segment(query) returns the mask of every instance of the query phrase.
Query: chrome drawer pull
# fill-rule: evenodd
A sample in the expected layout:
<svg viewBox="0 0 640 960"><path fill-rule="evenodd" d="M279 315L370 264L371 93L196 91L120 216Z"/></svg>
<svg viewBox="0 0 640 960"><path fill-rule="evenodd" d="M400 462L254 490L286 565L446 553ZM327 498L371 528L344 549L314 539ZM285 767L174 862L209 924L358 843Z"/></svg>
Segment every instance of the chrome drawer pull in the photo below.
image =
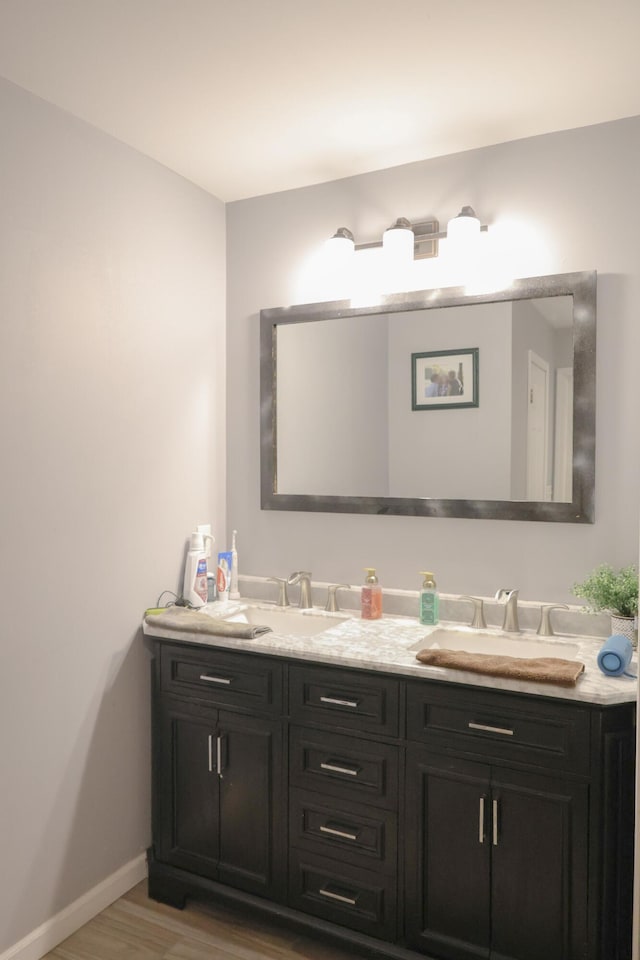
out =
<svg viewBox="0 0 640 960"><path fill-rule="evenodd" d="M222 777L222 760L221 756L222 736L218 735L216 739L216 764L218 775Z"/></svg>
<svg viewBox="0 0 640 960"><path fill-rule="evenodd" d="M324 696L320 696L320 702L329 704L354 708L358 708L358 701L345 700Z"/></svg>
<svg viewBox="0 0 640 960"><path fill-rule="evenodd" d="M230 685L233 681L229 678L215 677L207 675L200 675L199 680L226 685Z"/></svg>
<svg viewBox="0 0 640 960"><path fill-rule="evenodd" d="M334 836L346 839L353 841L357 840L357 834L353 834L326 826L322 825L319 828L321 832Z"/></svg>
<svg viewBox="0 0 640 960"><path fill-rule="evenodd" d="M329 763L325 763L323 762L319 764L321 769L329 771L348 775L353 776L358 776L359 770L357 769L339 766Z"/></svg>
<svg viewBox="0 0 640 960"><path fill-rule="evenodd" d="M479 831L478 838L480 844L483 844L485 839L485 797L481 795L479 802Z"/></svg>
<svg viewBox="0 0 640 960"><path fill-rule="evenodd" d="M492 803L493 813L492 836L492 842L494 846L498 846L498 817L499 815L498 800L494 799Z"/></svg>
<svg viewBox="0 0 640 960"><path fill-rule="evenodd" d="M509 736L513 736L515 732L511 729L498 727L470 722L469 721L468 726L471 729L477 730Z"/></svg>
<svg viewBox="0 0 640 960"><path fill-rule="evenodd" d="M208 768L209 772L213 772L213 768L212 745L212 741L213 735L209 733L208 738Z"/></svg>
<svg viewBox="0 0 640 960"><path fill-rule="evenodd" d="M324 888L320 888L318 892L320 895L349 905L354 906L357 904L357 899L352 898L348 897L338 894L332 892Z"/></svg>

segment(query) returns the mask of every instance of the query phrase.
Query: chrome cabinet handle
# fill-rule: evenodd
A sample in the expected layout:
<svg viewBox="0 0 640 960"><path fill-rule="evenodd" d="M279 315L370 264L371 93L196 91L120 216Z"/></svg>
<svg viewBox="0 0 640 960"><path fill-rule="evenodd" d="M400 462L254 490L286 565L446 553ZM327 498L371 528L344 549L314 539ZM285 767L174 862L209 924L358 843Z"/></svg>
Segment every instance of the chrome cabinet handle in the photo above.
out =
<svg viewBox="0 0 640 960"><path fill-rule="evenodd" d="M472 722L468 722L469 729L477 730L509 736L515 735L513 729L499 727L481 724Z"/></svg>
<svg viewBox="0 0 640 960"><path fill-rule="evenodd" d="M232 683L232 679L228 678L217 677L206 675L200 675L199 680L226 685L230 685Z"/></svg>
<svg viewBox="0 0 640 960"><path fill-rule="evenodd" d="M344 706L352 708L358 708L358 701L346 700L323 696L320 696L320 702L335 705Z"/></svg>
<svg viewBox="0 0 640 960"><path fill-rule="evenodd" d="M359 770L358 768L349 768L330 763L320 762L320 768L328 771L340 773L352 776L358 776Z"/></svg>
<svg viewBox="0 0 640 960"><path fill-rule="evenodd" d="M342 830L335 829L325 825L321 825L319 829L321 833L322 832L334 836L346 839L353 841L357 840L357 834L350 833Z"/></svg>
<svg viewBox="0 0 640 960"><path fill-rule="evenodd" d="M485 796L481 796L479 800L479 815L478 838L480 844L483 844L485 839Z"/></svg>
<svg viewBox="0 0 640 960"><path fill-rule="evenodd" d="M498 846L498 821L499 813L498 800L494 799L492 803L492 808L493 814L492 821L493 819L492 828L492 842L494 846Z"/></svg>
<svg viewBox="0 0 640 960"><path fill-rule="evenodd" d="M224 734L220 734L216 736L216 752L215 765L214 767L213 752L213 734L208 734L208 768L209 772L217 772L218 776L222 776L223 769L222 758L222 743Z"/></svg>
<svg viewBox="0 0 640 960"><path fill-rule="evenodd" d="M319 895L353 906L357 905L357 899L348 897L338 894L334 893L330 891L325 888L320 888L318 892Z"/></svg>

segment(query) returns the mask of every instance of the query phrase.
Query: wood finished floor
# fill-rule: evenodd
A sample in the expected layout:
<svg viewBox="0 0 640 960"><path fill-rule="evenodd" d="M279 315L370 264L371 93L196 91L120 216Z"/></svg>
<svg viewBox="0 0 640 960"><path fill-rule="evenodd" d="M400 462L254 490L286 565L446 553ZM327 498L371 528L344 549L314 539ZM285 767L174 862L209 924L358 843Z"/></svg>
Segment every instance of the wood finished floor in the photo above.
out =
<svg viewBox="0 0 640 960"><path fill-rule="evenodd" d="M185 909L181 911L150 900L147 895L147 883L143 881L46 955L42 960L213 960L338 960L353 960L353 954L322 943L320 939L288 930L273 921L258 917L248 919L246 911L232 907L188 901Z"/></svg>

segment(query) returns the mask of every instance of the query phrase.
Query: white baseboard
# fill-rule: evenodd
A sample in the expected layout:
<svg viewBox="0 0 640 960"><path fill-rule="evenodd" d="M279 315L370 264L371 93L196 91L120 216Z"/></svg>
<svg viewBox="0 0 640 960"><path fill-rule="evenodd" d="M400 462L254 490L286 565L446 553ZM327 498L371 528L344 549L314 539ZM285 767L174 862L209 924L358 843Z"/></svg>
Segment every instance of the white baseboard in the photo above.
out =
<svg viewBox="0 0 640 960"><path fill-rule="evenodd" d="M17 943L0 954L0 960L38 960L134 886L147 876L146 854L142 854L122 867L50 919L46 921Z"/></svg>

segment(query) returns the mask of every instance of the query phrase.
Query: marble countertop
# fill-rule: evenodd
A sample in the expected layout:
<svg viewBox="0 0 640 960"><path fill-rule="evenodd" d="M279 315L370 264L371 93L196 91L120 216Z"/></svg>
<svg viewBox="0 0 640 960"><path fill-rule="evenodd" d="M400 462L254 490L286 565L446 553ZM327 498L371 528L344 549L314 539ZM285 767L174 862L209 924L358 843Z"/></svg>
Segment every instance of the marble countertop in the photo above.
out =
<svg viewBox="0 0 640 960"><path fill-rule="evenodd" d="M421 640L425 640L436 627L423 626L416 619L408 617L384 617L377 621L364 621L359 618L328 614L316 609L306 615L327 619L328 628L312 637L273 631L250 640L191 633L183 630L171 630L155 626L147 619L143 624L143 634L187 643L284 657L322 664L375 671L412 678L422 678L579 702L609 705L637 700L638 682L626 677L607 677L597 667L596 656L604 640L598 638L569 636L549 638L548 643L558 647L568 643L579 646L574 658L584 663L586 669L573 687L484 676L471 672L424 665L416 660L415 656ZM247 609L277 611L274 604L233 601L209 603L200 610L214 618L241 618ZM519 641L536 640L535 634L524 632L512 639L515 648ZM637 673L637 659L635 654L631 671ZM441 623L440 627L461 625Z"/></svg>

